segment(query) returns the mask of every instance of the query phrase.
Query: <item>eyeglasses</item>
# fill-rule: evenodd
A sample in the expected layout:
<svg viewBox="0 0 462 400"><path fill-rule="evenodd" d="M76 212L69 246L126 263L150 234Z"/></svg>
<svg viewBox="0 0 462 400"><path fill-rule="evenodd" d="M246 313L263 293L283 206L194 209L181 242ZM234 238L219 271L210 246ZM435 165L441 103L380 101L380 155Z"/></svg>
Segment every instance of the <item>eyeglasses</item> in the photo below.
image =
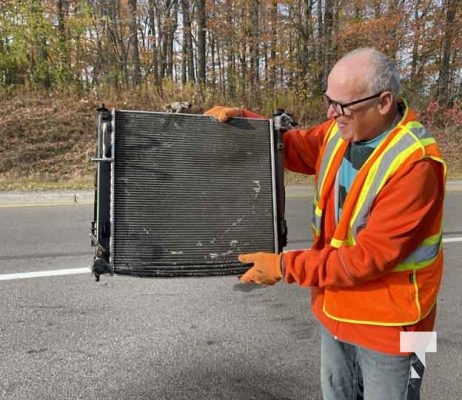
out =
<svg viewBox="0 0 462 400"><path fill-rule="evenodd" d="M323 95L323 99L328 109L331 105L337 114L344 115L345 115L345 108L349 107L356 104L379 97L383 92L384 91L381 92L374 95L347 103L343 103L343 104L331 99L330 97L325 94Z"/></svg>

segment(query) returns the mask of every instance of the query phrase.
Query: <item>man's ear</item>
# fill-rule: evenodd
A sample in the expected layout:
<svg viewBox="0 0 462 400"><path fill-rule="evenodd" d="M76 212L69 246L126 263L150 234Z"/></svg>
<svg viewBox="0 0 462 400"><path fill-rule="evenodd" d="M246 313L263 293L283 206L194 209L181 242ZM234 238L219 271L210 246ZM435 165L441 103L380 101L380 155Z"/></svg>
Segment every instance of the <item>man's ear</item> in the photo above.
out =
<svg viewBox="0 0 462 400"><path fill-rule="evenodd" d="M386 91L381 94L379 101L378 107L379 111L382 115L385 115L389 113L393 105L394 98L392 93L390 91Z"/></svg>

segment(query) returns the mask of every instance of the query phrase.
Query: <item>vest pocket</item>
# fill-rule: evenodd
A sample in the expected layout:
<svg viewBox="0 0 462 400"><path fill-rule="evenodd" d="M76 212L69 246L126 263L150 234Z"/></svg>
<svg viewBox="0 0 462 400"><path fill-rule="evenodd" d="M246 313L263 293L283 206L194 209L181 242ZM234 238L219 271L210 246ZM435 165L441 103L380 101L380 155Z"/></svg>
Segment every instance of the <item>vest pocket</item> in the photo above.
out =
<svg viewBox="0 0 462 400"><path fill-rule="evenodd" d="M356 287L348 288L325 288L323 311L332 319L346 322L362 324L398 326L414 324L422 318L418 296L418 289L414 277L410 280L409 270L400 272L392 272L385 277Z"/></svg>

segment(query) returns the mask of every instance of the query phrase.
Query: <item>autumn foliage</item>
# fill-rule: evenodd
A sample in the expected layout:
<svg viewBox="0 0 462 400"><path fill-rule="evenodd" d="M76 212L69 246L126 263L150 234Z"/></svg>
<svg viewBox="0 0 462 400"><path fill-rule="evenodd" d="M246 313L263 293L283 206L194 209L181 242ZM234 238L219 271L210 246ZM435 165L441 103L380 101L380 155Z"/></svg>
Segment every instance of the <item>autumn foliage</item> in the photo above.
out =
<svg viewBox="0 0 462 400"><path fill-rule="evenodd" d="M267 115L275 108L282 107L293 113L303 125L323 119L324 111L320 100L331 65L345 52L360 46L374 46L396 60L402 72L402 94L418 112L442 142L443 152L451 158L450 173L457 175L462 169L459 157L461 138L462 64L462 38L461 34L462 2L457 0L289 0L285 1L203 0L26 0L22 1L3 0L0 4L0 179L7 181L30 178L57 180L89 179L94 170L89 159L93 150L95 109L103 101L109 106L135 109L160 110L165 103L186 100L203 109L218 104L243 106Z"/></svg>

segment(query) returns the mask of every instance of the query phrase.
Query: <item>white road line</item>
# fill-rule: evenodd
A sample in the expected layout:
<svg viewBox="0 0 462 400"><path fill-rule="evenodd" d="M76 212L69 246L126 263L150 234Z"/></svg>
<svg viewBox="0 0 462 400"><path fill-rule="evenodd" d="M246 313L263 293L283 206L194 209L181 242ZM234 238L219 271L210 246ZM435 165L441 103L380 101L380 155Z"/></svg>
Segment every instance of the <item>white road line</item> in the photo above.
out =
<svg viewBox="0 0 462 400"><path fill-rule="evenodd" d="M60 202L38 203L20 203L16 204L10 203L0 204L0 208L12 208L33 207L41 207L62 206L70 206L91 205L95 203L90 201L86 201L74 202L69 201L67 202Z"/></svg>
<svg viewBox="0 0 462 400"><path fill-rule="evenodd" d="M89 273L91 272L91 268L88 267L84 268L67 269L53 270L39 271L18 273L4 274L0 274L0 281L33 278L44 277L59 276ZM443 238L443 243L451 243L462 242L462 237L452 237L448 238Z"/></svg>
<svg viewBox="0 0 462 400"><path fill-rule="evenodd" d="M85 268L65 269L40 271L17 273L5 274L0 274L0 281L5 280L25 279L30 278L44 277L59 276L68 275L81 274L85 273L90 274L91 272L90 268L87 267Z"/></svg>
<svg viewBox="0 0 462 400"><path fill-rule="evenodd" d="M462 242L462 237L453 237L449 238L443 238L442 242L445 243L451 243L458 242Z"/></svg>

